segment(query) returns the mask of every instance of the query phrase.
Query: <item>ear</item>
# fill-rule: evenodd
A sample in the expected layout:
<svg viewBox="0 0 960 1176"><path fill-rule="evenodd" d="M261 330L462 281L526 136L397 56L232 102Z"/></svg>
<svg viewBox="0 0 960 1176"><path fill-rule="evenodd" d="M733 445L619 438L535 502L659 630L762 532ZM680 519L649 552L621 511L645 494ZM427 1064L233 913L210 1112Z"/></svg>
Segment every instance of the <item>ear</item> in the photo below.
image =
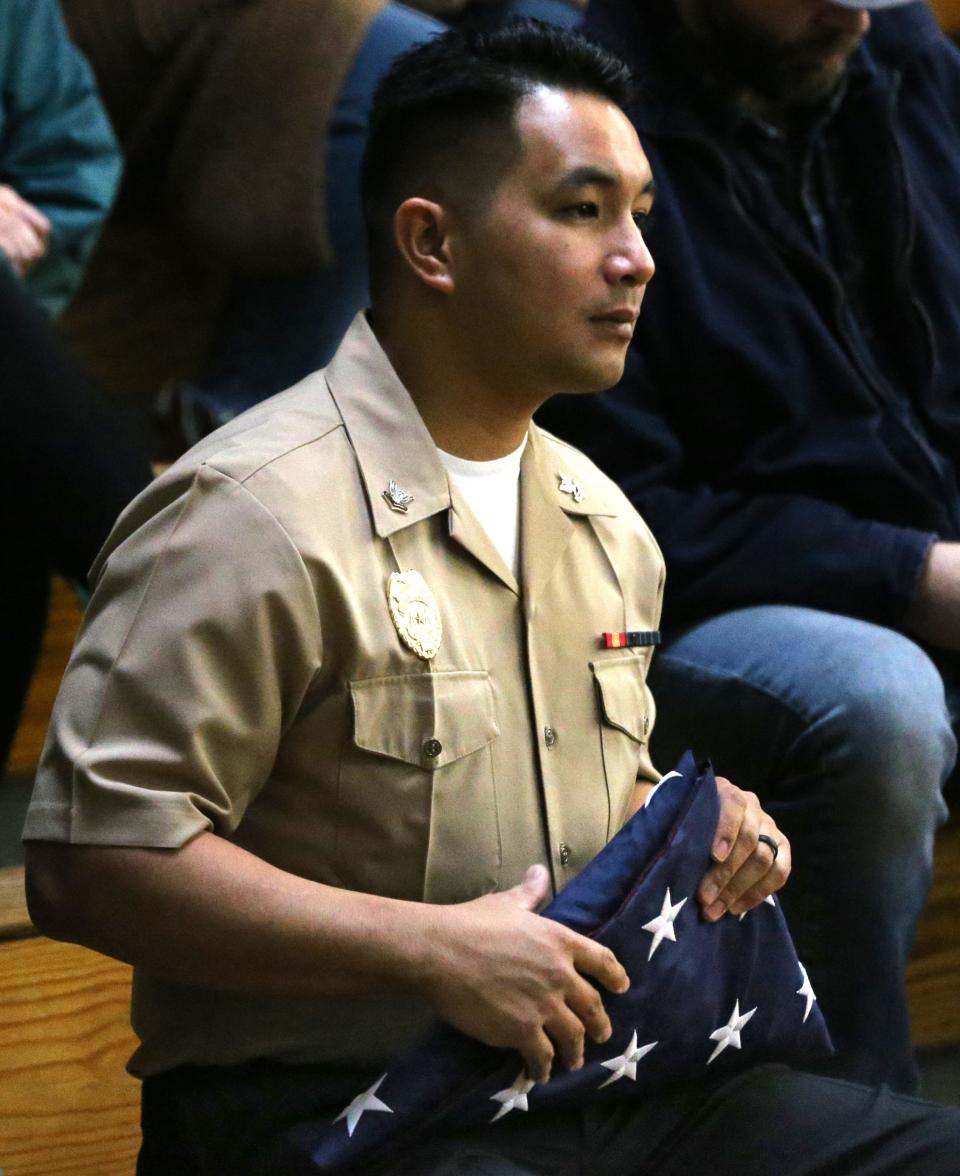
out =
<svg viewBox="0 0 960 1176"><path fill-rule="evenodd" d="M394 213L394 236L397 249L409 268L421 281L441 293L449 293L454 289L448 237L450 217L442 204L419 197L412 197L404 201Z"/></svg>

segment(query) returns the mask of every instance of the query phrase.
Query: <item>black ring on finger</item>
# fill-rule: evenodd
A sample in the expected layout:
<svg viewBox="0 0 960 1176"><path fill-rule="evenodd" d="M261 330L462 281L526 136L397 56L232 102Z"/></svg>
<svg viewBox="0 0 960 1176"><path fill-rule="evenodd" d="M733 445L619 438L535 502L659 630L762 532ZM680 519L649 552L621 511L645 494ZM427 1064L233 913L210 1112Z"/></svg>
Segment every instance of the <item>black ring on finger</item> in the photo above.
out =
<svg viewBox="0 0 960 1176"><path fill-rule="evenodd" d="M770 848L773 854L774 863L777 859L779 851L779 844L774 838L769 835L762 833L758 835L758 842L765 844Z"/></svg>

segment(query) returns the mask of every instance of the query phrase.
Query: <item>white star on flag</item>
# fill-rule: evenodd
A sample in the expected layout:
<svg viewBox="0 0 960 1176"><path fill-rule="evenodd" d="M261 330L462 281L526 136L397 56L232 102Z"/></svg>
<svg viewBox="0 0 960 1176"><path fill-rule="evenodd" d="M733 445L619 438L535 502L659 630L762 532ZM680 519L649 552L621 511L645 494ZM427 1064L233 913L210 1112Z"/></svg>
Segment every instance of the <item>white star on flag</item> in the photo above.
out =
<svg viewBox="0 0 960 1176"><path fill-rule="evenodd" d="M393 1113L392 1109L376 1096L376 1092L387 1075L384 1074L366 1091L355 1097L349 1105L335 1118L334 1123L346 1118L348 1135L352 1137L357 1124L365 1111L376 1111Z"/></svg>
<svg viewBox="0 0 960 1176"><path fill-rule="evenodd" d="M803 977L803 982L800 988L796 990L797 994L806 998L806 1006L802 1022L806 1022L811 1010L814 1001L817 999L807 972L803 964L798 961L799 966Z"/></svg>
<svg viewBox="0 0 960 1176"><path fill-rule="evenodd" d="M763 901L763 903L776 908L776 903L772 894L767 896ZM740 914L739 919L741 921L751 912L746 911Z"/></svg>
<svg viewBox="0 0 960 1176"><path fill-rule="evenodd" d="M661 777L648 794L643 804L643 808L648 808L654 796L661 787L672 778L682 778L681 773L675 771L671 771Z"/></svg>
<svg viewBox="0 0 960 1176"><path fill-rule="evenodd" d="M597 1089L601 1089L625 1076L636 1082L636 1071L637 1063L659 1043L654 1041L638 1047L638 1033L634 1029L630 1043L623 1054L610 1060L601 1062L602 1066L614 1072Z"/></svg>
<svg viewBox="0 0 960 1176"><path fill-rule="evenodd" d="M500 1091L491 1096L491 1100L500 1101L502 1105L490 1122L494 1122L515 1109L528 1111L527 1095L536 1083L528 1078L525 1070L522 1070L509 1088Z"/></svg>
<svg viewBox="0 0 960 1176"><path fill-rule="evenodd" d="M739 1011L739 1000L737 1000L733 1011L727 1024L714 1031L709 1035L711 1040L715 1040L717 1044L707 1063L708 1065L725 1049L729 1046L740 1049L741 1045L740 1032L758 1009L755 1008L742 1015Z"/></svg>
<svg viewBox="0 0 960 1176"><path fill-rule="evenodd" d="M653 940L647 958L650 960L665 937L676 943L676 935L674 925L674 921L687 900L687 897L675 904L671 904L671 896L669 887L667 887L661 910L660 915L643 925L642 929L653 934Z"/></svg>

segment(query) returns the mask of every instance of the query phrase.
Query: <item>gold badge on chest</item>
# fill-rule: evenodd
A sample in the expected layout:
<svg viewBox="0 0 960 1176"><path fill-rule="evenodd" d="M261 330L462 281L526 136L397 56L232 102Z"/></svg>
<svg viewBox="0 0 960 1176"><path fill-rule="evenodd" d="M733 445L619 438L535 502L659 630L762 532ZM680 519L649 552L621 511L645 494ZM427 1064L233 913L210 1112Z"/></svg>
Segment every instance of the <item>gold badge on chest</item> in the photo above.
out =
<svg viewBox="0 0 960 1176"><path fill-rule="evenodd" d="M391 573L387 582L387 598L391 618L403 643L419 657L428 660L433 658L440 648L442 637L442 623L438 606L433 594L420 573L414 570Z"/></svg>

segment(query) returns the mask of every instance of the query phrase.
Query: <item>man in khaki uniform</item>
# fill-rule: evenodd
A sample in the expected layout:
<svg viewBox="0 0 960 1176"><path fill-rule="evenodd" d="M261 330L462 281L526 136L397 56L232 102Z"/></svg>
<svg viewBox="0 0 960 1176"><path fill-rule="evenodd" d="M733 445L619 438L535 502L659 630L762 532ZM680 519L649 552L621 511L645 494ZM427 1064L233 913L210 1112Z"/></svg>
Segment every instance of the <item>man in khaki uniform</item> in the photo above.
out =
<svg viewBox="0 0 960 1176"><path fill-rule="evenodd" d="M580 1066L585 1036L604 1041L611 1030L597 990L624 991L629 978L610 951L532 912L547 894L576 874L642 800L655 776L646 748L654 711L644 683L664 578L655 542L617 489L578 453L532 426L532 411L558 388L596 390L617 380L652 264L639 229L653 202L649 167L621 107L627 80L619 63L575 38L533 29L477 41L449 35L413 53L385 83L374 122L365 183L373 249L374 311L357 319L331 366L216 433L171 468L122 516L95 569L96 591L59 700L27 825L31 910L41 928L129 960L137 967L133 1017L142 1041L132 1069L145 1077L143 1173L284 1172L261 1158L298 1114L332 1109L436 1014L488 1043L519 1049L533 1078L547 1080L552 1063ZM687 1128L716 1085L648 1102L599 1146L582 1136L579 1116L504 1128L386 1164L389 1172L573 1172L622 1170L625 1153L639 1163L665 1131ZM724 781L715 857L698 895L707 919L755 906L787 878L790 847L755 799ZM948 1113L903 1102L904 1134L930 1130L925 1157L955 1154L960 1131ZM777 1112L800 1096L780 1079L763 1087ZM602 633L637 632L635 647L606 649ZM859 1124L865 1092L853 1087L847 1120Z"/></svg>
<svg viewBox="0 0 960 1176"><path fill-rule="evenodd" d="M195 449L125 513L97 567L98 590L68 674L26 831L28 838L177 849L209 831L285 871L331 886L419 902L458 903L517 882L532 862L549 862L557 887L574 875L621 825L637 780L655 778L645 747L653 707L644 685L649 649L600 650L601 630L656 630L663 565L650 535L613 485L575 451L531 428L520 468L522 551L519 581L449 481L436 446L364 317L359 316L333 365ZM139 982L135 1012L143 1043L135 1069L147 1074L185 1062L231 1062L260 1054L378 1062L424 1023L429 1010L407 999L382 1011L379 995L350 1016L328 1001L291 1010L288 1001L198 988L186 994L146 975ZM399 511L385 493L392 482L412 500ZM558 488L560 473L582 487L580 502ZM430 593L429 618L417 624L418 597Z"/></svg>

